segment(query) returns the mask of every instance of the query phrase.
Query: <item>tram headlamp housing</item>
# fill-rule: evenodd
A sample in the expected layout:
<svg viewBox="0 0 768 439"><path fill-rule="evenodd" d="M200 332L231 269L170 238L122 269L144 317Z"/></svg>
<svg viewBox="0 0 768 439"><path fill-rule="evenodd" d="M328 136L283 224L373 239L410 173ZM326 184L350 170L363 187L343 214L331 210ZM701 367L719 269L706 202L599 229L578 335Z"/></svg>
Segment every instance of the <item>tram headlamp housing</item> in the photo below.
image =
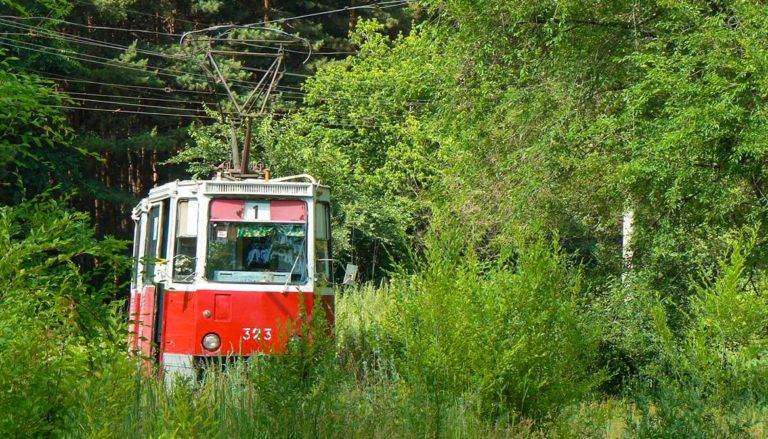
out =
<svg viewBox="0 0 768 439"><path fill-rule="evenodd" d="M214 333L209 333L204 336L202 340L202 344L205 349L210 351L214 351L218 349L221 345L221 340L218 334Z"/></svg>

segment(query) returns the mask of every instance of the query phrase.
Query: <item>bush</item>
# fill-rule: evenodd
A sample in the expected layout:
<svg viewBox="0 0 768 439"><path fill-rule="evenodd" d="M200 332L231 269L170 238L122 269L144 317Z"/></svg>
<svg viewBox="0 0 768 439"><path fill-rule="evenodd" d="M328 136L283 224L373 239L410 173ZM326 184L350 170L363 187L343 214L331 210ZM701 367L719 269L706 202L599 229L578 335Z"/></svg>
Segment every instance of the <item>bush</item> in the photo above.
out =
<svg viewBox="0 0 768 439"><path fill-rule="evenodd" d="M393 304L385 323L385 332L400 374L417 388L424 388L438 423L444 400L463 397L477 400L480 413L500 416L522 415L541 419L563 406L585 397L603 378L603 373L595 367L602 326L583 303L578 271L569 269L564 256L557 247L539 239L518 241L516 250L492 263L481 262L474 254L459 228L447 228L428 240L425 261L415 275L395 275L388 289Z"/></svg>
<svg viewBox="0 0 768 439"><path fill-rule="evenodd" d="M716 269L711 272L701 271L701 281L696 285L695 293L686 303L676 304L677 312L687 318L681 323L672 323L667 310L670 305L653 298L646 298L648 316L653 325L648 334L657 355L643 366L637 383L632 389L643 413L635 427L641 436L687 437L729 436L760 428L760 413L765 410L768 388L767 345L768 327L768 285L764 273L750 270L748 260L755 242L754 237L733 242L729 256L720 260Z"/></svg>
<svg viewBox="0 0 768 439"><path fill-rule="evenodd" d="M719 262L719 274L715 280L703 280L697 289L697 293L692 300L692 319L690 331L685 341L685 349L689 354L681 366L705 386L708 396L719 402L734 400L753 400L768 396L768 280L762 272L749 272L747 260L755 244L754 237L749 240L734 243L729 257Z"/></svg>
<svg viewBox="0 0 768 439"><path fill-rule="evenodd" d="M11 436L36 436L63 433L74 406L79 403L86 378L105 364L120 360L113 349L124 337L122 319L107 320L111 310L104 304L105 295L117 287L104 273L118 273L123 262L116 254L123 249L122 243L112 240L97 241L85 215L66 210L61 204L41 197L12 207L0 207L0 340L4 341L0 354L0 404L0 431ZM81 265L94 258L99 261L98 269L84 270Z"/></svg>

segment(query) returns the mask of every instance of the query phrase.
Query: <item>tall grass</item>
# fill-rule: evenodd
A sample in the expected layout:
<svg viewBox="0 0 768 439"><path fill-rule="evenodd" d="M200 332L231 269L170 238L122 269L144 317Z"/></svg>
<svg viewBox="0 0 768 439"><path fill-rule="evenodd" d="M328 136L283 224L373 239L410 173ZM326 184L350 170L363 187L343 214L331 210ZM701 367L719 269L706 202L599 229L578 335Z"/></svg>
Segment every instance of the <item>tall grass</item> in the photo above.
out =
<svg viewBox="0 0 768 439"><path fill-rule="evenodd" d="M290 346L285 355L253 357L249 362L236 362L225 369L209 368L201 382L179 384L168 390L154 377L113 378L127 385L110 389L100 385L94 393L114 392L107 400L125 401L128 407L116 407L115 422L104 423L98 406L84 405L78 418L91 420L77 425L77 431L86 437L107 434L118 436L351 437L523 437L543 433L542 427L564 407L578 403L591 394L603 375L595 365L600 332L582 302L578 272L570 272L560 250L540 241L526 243L517 257L486 266L465 250L457 234L433 237L424 262L416 273L393 273L392 282L381 286L366 285L341 291L337 303L335 337L327 337L322 318L315 319L306 331L313 334Z"/></svg>
<svg viewBox="0 0 768 439"><path fill-rule="evenodd" d="M457 400L445 404L445 418L439 431L435 430L431 417L420 405L420 398L399 379L373 371L366 381L358 381L352 374L344 373L332 353L321 354L330 364L317 357L317 371L300 375L305 359L295 350L281 357L258 357L249 362L237 362L224 369L212 368L197 382L179 382L169 388L157 377L117 373L114 378L123 386L112 387L101 384L89 388L87 393L98 395L97 400L87 399L73 406L73 415L66 430L76 437L234 437L252 438L265 437L439 437L527 437L532 430L530 424L515 425L490 423L478 415L472 406ZM120 402L109 413L104 410L104 401Z"/></svg>
<svg viewBox="0 0 768 439"><path fill-rule="evenodd" d="M768 324L768 283L763 273L749 271L748 258L753 241L737 243L715 272L704 278L683 312L684 322L673 324L668 316L669 305L652 293L629 296L621 288L639 288L637 282L617 287L624 298L603 308L593 303L598 294L584 292L580 273L557 247L542 240L520 240L508 254L490 263L475 256L458 231L446 230L429 238L424 258L413 272L392 272L390 283L339 290L334 336L330 337L319 309L300 342L291 343L283 356L258 356L222 367L208 367L201 379L167 386L159 375L146 375L126 353L126 320L117 305L101 301L109 285L92 288L92 273L84 271L78 258L96 254L107 267L114 244L95 241L84 217L62 211L53 203L0 209L0 427L5 435L15 437L271 437L436 437L767 437L766 366ZM629 377L620 385L600 386L606 378L621 373ZM632 358L634 373L615 366L614 358Z"/></svg>

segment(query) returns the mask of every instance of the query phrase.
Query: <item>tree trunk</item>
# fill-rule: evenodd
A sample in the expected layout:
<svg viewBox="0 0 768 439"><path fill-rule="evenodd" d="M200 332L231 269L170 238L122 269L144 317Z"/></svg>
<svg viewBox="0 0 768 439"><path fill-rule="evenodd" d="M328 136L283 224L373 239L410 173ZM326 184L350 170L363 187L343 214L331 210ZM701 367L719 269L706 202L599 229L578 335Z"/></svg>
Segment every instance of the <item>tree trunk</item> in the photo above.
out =
<svg viewBox="0 0 768 439"><path fill-rule="evenodd" d="M634 219L635 211L634 207L631 203L625 210L622 219L622 255L624 263L624 272L622 275L622 279L626 278L626 275L631 271L632 267L633 250L632 247L632 240L634 233Z"/></svg>

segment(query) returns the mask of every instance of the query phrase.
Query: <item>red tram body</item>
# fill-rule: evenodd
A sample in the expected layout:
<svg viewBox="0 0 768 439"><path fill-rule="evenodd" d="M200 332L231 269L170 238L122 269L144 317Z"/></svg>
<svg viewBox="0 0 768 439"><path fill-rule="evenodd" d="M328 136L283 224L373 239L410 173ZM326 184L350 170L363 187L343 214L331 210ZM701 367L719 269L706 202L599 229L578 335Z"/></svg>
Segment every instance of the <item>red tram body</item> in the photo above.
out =
<svg viewBox="0 0 768 439"><path fill-rule="evenodd" d="M133 218L136 223L134 242L134 274L132 280L130 306L130 343L133 351L145 358L156 358L163 367L168 378L176 374L192 376L200 359L224 356L248 356L258 353L279 353L293 334L292 328L304 312L309 319L318 296L332 324L334 307L334 290L330 286L332 282L330 215L330 190L307 175L274 179L224 179L172 182L151 190L133 211Z"/></svg>

